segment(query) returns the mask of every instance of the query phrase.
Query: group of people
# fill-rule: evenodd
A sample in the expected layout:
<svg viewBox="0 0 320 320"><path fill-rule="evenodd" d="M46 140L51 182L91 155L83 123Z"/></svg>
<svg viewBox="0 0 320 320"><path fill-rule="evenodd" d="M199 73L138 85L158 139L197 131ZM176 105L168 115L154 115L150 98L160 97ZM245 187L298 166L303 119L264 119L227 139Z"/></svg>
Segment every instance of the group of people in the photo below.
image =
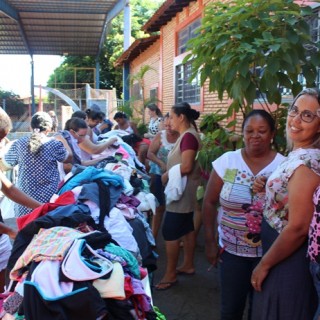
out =
<svg viewBox="0 0 320 320"><path fill-rule="evenodd" d="M273 145L276 129L275 121L269 113L263 110L253 110L245 116L242 126L244 147L238 150L227 152L212 163L213 168L207 185L202 208L206 256L212 266L218 265L221 288L221 320L241 320L247 304L249 317L254 320L265 319L318 319L320 315L319 299L320 295L320 226L320 95L318 90L309 88L297 95L288 110L286 129L289 154L285 157L274 150ZM166 272L154 289L167 290L177 284L179 275L192 275L196 272L194 262L195 245L194 212L196 208L196 189L200 182L200 170L196 157L202 143L195 123L201 114L184 101L174 105L164 117L156 105L147 106L150 118L148 134L139 138L137 127L122 111L114 114L115 126L96 108L75 112L62 130L55 133L53 138L47 137L52 128L52 117L42 112L34 114L31 121L32 134L14 142L1 159L1 168L12 168L19 163L18 189L7 180L4 174L0 171L1 191L17 203L16 215L20 217L49 199L57 190L61 177L61 171L67 173L72 165L78 164L86 166L94 165L104 159L103 151L107 148L117 148L117 136L108 134L112 126L122 137L138 136L134 146L136 153L148 160L147 174L151 176L150 189L158 201L156 212L152 219L152 232L156 240L161 226L166 248ZM5 138L11 127L10 118L1 113L0 131L1 139ZM178 266L180 246L183 239L183 263ZM108 138L99 143L98 138L106 134ZM2 231L12 236L12 230Z"/></svg>
<svg viewBox="0 0 320 320"><path fill-rule="evenodd" d="M319 230L320 138L320 96L318 90L309 88L297 95L288 110L286 129L289 153L286 158L273 150L272 143L275 133L275 124L270 114L262 110L254 110L245 117L242 128L243 132L244 145L243 149L225 153L213 163L213 168L205 195L203 207L203 219L205 235L206 256L211 265L219 265L219 275L221 283L221 319L242 319L247 302L249 306L249 318L255 320L266 319L319 319L320 313L317 290L320 294L319 277Z"/></svg>

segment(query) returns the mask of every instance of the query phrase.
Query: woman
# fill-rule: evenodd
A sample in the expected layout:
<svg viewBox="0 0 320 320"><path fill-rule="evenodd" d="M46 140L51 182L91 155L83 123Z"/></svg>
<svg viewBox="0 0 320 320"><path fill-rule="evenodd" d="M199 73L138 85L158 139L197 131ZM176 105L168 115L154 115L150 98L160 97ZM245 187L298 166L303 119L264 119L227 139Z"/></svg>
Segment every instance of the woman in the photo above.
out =
<svg viewBox="0 0 320 320"><path fill-rule="evenodd" d="M95 129L99 123L100 124L103 121L104 117L104 115L98 106L94 105L91 108L86 110L85 112L87 116L86 120L88 127L88 134L92 142L95 143L98 141L98 135L95 131Z"/></svg>
<svg viewBox="0 0 320 320"><path fill-rule="evenodd" d="M20 189L28 195L41 202L48 202L52 196L58 189L58 185L60 181L57 162L70 162L71 156L61 142L47 136L52 127L52 121L50 115L44 112L38 112L32 117L31 122L32 133L31 136L26 136L19 139L14 142L2 160L4 165L9 168L19 165L17 184ZM16 218L22 216L32 211L28 208L18 204L14 206Z"/></svg>
<svg viewBox="0 0 320 320"><path fill-rule="evenodd" d="M266 204L263 214L262 231L263 257L252 273L251 282L255 290L253 306L253 319L279 319L283 320L302 319L311 319L316 310L316 294L309 271L309 264L306 257L307 247L307 235L313 212L313 205L312 198L315 190L320 182L320 99L319 92L314 89L305 89L296 97L288 111L286 126L287 139L292 149L287 158L271 175L266 184Z"/></svg>
<svg viewBox="0 0 320 320"><path fill-rule="evenodd" d="M320 276L319 278L320 272L320 227L319 229L320 223L320 185L316 190L313 197L314 211L312 221L310 225L309 231L308 252L308 257L310 260L310 270L313 280L314 285L318 295L318 307L313 319L316 320L320 319Z"/></svg>
<svg viewBox="0 0 320 320"><path fill-rule="evenodd" d="M180 191L173 200L171 193L166 193L166 212L162 231L166 246L166 252L167 262L165 274L161 280L156 286L156 290L167 290L177 283L177 275L191 275L195 273L194 261L195 239L195 235L193 221L193 214L196 198L195 190L199 184L200 176L200 172L196 157L198 151L200 147L200 140L196 127L195 120L199 118L200 113L190 107L189 103L183 102L173 106L170 113L170 125L172 130L177 131L180 135L168 156L167 166L167 170L162 176L162 180L163 184L167 184L166 191L170 188L178 187ZM184 241L184 255L182 265L177 267L179 255L179 246L181 239ZM186 180L184 189L178 186ZM168 194L171 200L169 203Z"/></svg>
<svg viewBox="0 0 320 320"><path fill-rule="evenodd" d="M275 132L275 123L271 115L263 110L253 110L245 118L242 125L244 148L234 151L227 152L213 162L213 167L206 190L203 203L203 224L205 232L205 248L207 259L211 266L215 266L219 262L219 273L221 288L221 320L233 320L242 319L248 295L251 303L252 290L250 279L252 271L259 261L262 254L260 235L260 228L264 198L263 193L253 196L251 188L256 176L268 177L275 169L284 157L272 150L271 145ZM219 221L217 229L217 217Z"/></svg>
<svg viewBox="0 0 320 320"><path fill-rule="evenodd" d="M151 104L147 105L148 112L150 119L150 121L148 127L148 132L144 134L144 137L150 139L154 138L160 129L161 130L160 126L162 122L163 119L162 114L160 110L157 105L153 103L154 104Z"/></svg>
<svg viewBox="0 0 320 320"><path fill-rule="evenodd" d="M170 125L169 112L164 118L164 130L158 132L152 140L151 144L149 148L147 156L150 161L150 168L149 173L151 177L150 185L150 189L157 199L159 204L156 210L156 214L152 218L152 230L154 238L157 239L158 232L161 225L162 219L165 209L165 199L164 188L161 181L161 175L166 171L166 167L167 159L169 153L172 149L179 136L178 132L172 130Z"/></svg>
<svg viewBox="0 0 320 320"><path fill-rule="evenodd" d="M72 166L76 164L86 166L94 165L98 162L103 159L103 157L92 160L87 160L82 158L82 155L80 145L86 141L87 137L88 124L83 119L77 118L71 118L66 122L64 130L58 132L55 136L56 139L62 142L66 149L70 150L72 157L72 161L63 165L63 168L60 167L60 174L61 178L64 178L65 174L71 171Z"/></svg>
<svg viewBox="0 0 320 320"><path fill-rule="evenodd" d="M16 231L3 223L2 217L0 211L0 276L0 289L2 293L4 291L5 277L5 270L7 266L8 260L11 253L12 246L9 238L14 239L16 235ZM29 197L24 193L13 185L7 178L4 173L0 169L0 188L2 193L13 201L18 203L24 206L34 209L42 204L41 203ZM9 117L4 110L0 108L0 144L5 140L7 140L6 136L12 128L12 124Z"/></svg>
<svg viewBox="0 0 320 320"><path fill-rule="evenodd" d="M85 138L78 141L78 145L81 150L80 153L81 153L80 157L82 161L87 161L92 160L92 155L98 154L102 153L105 149L111 146L117 141L117 137L112 137L110 138L106 141L98 143L93 143L88 134L87 134ZM77 118L85 120L87 120L87 125L89 121L86 113L82 111L77 111L72 114L72 118ZM86 129L90 130L90 126Z"/></svg>
<svg viewBox="0 0 320 320"><path fill-rule="evenodd" d="M139 135L136 124L131 121L128 120L127 115L123 112L117 112L114 116L114 118L113 118L117 123L114 128L116 130L122 130L126 132L127 134L131 134L133 133L137 135Z"/></svg>

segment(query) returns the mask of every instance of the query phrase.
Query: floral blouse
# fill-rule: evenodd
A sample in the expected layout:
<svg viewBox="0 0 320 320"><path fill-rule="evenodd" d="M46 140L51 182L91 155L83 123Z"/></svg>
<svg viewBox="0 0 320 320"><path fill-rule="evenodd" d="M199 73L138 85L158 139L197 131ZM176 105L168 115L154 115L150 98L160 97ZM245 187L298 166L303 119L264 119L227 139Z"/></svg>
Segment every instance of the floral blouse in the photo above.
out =
<svg viewBox="0 0 320 320"><path fill-rule="evenodd" d="M269 177L279 164L283 161L284 157L279 154L264 168L255 176L242 158L241 150L235 150L237 151L227 152L213 162L213 167L217 174L223 181L223 186L220 193L218 216L219 245L224 248L227 252L238 256L251 257L258 257L262 256L262 251L260 233L263 210L265 203L265 193L253 194L251 188L256 177L261 176Z"/></svg>
<svg viewBox="0 0 320 320"><path fill-rule="evenodd" d="M310 225L309 232L308 257L309 256L311 261L315 261L320 264L320 186L319 186L314 193L313 199L314 209L313 217Z"/></svg>
<svg viewBox="0 0 320 320"><path fill-rule="evenodd" d="M297 168L302 165L305 165L317 174L320 175L320 149L305 149L299 148L299 149L292 151L288 156L285 161L281 163L268 179L266 186L266 206L264 212L264 217L270 226L280 233L287 224L288 222L288 183L291 177Z"/></svg>

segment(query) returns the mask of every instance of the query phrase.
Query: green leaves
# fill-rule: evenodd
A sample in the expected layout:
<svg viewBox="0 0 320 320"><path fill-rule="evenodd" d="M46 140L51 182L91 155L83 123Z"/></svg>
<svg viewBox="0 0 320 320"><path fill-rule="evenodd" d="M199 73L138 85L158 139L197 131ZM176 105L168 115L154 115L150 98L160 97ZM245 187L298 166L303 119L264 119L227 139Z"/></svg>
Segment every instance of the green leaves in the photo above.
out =
<svg viewBox="0 0 320 320"><path fill-rule="evenodd" d="M197 37L190 41L190 49L194 59L195 76L199 71L202 85L208 79L210 90L217 92L220 99L224 99L224 92L233 99L245 109L253 104L257 90L265 94L266 98L265 104L275 103L281 105L280 88L286 88L295 92L300 87L297 83L301 72L305 78L307 83L313 83L316 76L315 70L320 64L320 58L319 53L312 53L310 59L304 44L316 48L318 44L311 42L308 23L302 18L313 13L309 7L300 7L291 0L272 0L266 1L252 0L249 6L247 0L231 0L228 5L217 2L211 3L206 8L201 31ZM259 78L253 71L257 67L262 68L263 72Z"/></svg>

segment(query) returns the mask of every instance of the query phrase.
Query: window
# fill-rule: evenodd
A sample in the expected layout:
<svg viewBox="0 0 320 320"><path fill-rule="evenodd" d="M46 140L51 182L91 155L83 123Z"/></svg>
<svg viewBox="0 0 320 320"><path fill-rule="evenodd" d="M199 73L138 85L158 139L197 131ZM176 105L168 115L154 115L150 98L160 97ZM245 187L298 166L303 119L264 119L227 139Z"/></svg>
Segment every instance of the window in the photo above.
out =
<svg viewBox="0 0 320 320"><path fill-rule="evenodd" d="M158 98L158 88L154 88L150 90L150 101L156 101Z"/></svg>
<svg viewBox="0 0 320 320"><path fill-rule="evenodd" d="M142 99L142 89L139 82L135 83L134 83L132 87L132 94L133 98L138 100Z"/></svg>
<svg viewBox="0 0 320 320"><path fill-rule="evenodd" d="M175 102L177 103L185 101L192 104L200 104L200 77L199 75L192 80L192 82L189 82L192 72L192 67L191 62L187 62L187 63L176 66L176 88Z"/></svg>
<svg viewBox="0 0 320 320"><path fill-rule="evenodd" d="M200 27L201 23L201 19L199 18L190 24L185 28L181 30L178 34L178 55L183 53L187 51L187 43L188 41L196 36L196 30Z"/></svg>

